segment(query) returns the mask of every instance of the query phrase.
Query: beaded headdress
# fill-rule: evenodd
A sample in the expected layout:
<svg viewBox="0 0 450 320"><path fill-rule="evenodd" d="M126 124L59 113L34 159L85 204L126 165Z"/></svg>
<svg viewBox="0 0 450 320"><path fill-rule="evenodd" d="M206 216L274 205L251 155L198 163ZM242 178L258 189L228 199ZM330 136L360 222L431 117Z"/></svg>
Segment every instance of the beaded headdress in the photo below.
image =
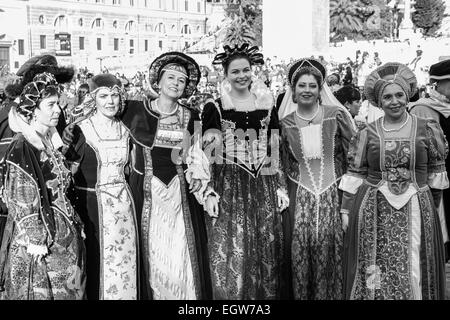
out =
<svg viewBox="0 0 450 320"><path fill-rule="evenodd" d="M45 72L39 74L34 77L32 82L28 83L24 88L19 98L19 102L18 104L17 111L22 115L29 121L31 119L38 102L45 90L49 89L50 87L54 87L58 93L58 94L62 91L55 78L53 74Z"/></svg>
<svg viewBox="0 0 450 320"><path fill-rule="evenodd" d="M159 89L158 84L164 70L174 70L182 73L187 79L187 83L182 97L190 97L197 89L197 84L199 83L201 75L199 66L194 59L183 53L173 51L175 52L168 52L161 55L154 60L150 66L149 71L149 82L153 90L159 93Z"/></svg>
<svg viewBox="0 0 450 320"><path fill-rule="evenodd" d="M304 72L306 69L310 73L319 77L320 79L320 84L322 85L326 76L326 70L322 63L315 59L311 58L303 58L305 59L300 59L294 62L290 67L288 73L288 80L291 87L295 86L294 80L298 74Z"/></svg>

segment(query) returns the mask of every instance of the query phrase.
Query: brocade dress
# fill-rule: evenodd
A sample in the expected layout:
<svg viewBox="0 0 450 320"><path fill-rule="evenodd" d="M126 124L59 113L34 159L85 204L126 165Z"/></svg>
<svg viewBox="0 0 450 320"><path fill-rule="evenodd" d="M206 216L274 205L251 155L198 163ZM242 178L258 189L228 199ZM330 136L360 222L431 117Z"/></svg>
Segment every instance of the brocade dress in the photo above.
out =
<svg viewBox="0 0 450 320"><path fill-rule="evenodd" d="M343 281L343 234L341 225L340 208L341 197L338 188L338 184L347 167L346 156L349 143L353 133L352 125L349 118L340 108L333 106L320 105L320 111L313 121L309 123L300 119L296 111L291 113L282 119L282 155L286 177L290 180L289 186L290 208L284 217L286 240L290 245L291 255L292 283L294 298L302 300L327 300L342 299Z"/></svg>
<svg viewBox="0 0 450 320"><path fill-rule="evenodd" d="M399 131L387 132L382 127L383 118L378 119L359 132L352 140L348 156L349 168L339 187L344 191L342 209L349 212L349 225L345 241L345 299L383 300L388 299L425 299L445 299L445 272L443 239L436 204L439 199L434 200L433 195L439 194L441 189L448 188L448 180L445 168L445 160L447 153L447 144L438 123L411 116L406 126Z"/></svg>
<svg viewBox="0 0 450 320"><path fill-rule="evenodd" d="M138 296L138 259L139 247L137 220L131 191L125 178L124 170L129 161L131 144L128 131L120 121L115 121L113 135L107 135L107 131L98 122L94 124L91 116L77 124L74 128L74 141L66 156L71 163L74 174L74 185L70 196L75 209L79 212L85 226L87 254L87 295L89 300L136 300Z"/></svg>
<svg viewBox="0 0 450 320"><path fill-rule="evenodd" d="M74 210L66 196L71 177L70 172L65 166L63 155L48 143L38 142L30 143L30 139L19 132L13 139L6 153L6 163L3 168L4 178L4 199L9 211L0 253L0 274L1 298L9 300L79 300L85 298L86 266L86 256L82 235L83 225L78 215ZM33 140L38 141L37 135Z"/></svg>
<svg viewBox="0 0 450 320"><path fill-rule="evenodd" d="M251 299L280 299L282 290L281 275L283 259L283 251L281 215L277 207L277 190L286 186L280 175L278 156L279 138L278 114L271 104L255 104L257 110L245 112L223 107L223 99L218 99L215 103L211 101L205 104L202 115L203 130L205 134L214 133L224 137L218 145L210 144L215 150L212 166L212 186L220 197L218 219L213 223L212 219L208 219L208 238L214 299L228 299L232 300ZM270 153L271 130L278 131L273 135L275 143L271 146L277 151Z"/></svg>

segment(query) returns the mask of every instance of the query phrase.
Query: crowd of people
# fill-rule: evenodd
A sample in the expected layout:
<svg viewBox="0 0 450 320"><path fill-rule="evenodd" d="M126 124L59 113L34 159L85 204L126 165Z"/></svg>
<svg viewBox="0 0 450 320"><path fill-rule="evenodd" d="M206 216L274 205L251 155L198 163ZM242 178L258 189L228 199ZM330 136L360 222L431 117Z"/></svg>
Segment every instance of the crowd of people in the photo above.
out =
<svg viewBox="0 0 450 320"><path fill-rule="evenodd" d="M362 83L357 79L362 66L351 62L333 68L322 58L304 58L274 65L255 48L246 43L225 47L212 61L213 68L200 67L194 59L181 52L166 52L152 61L148 71L138 73L131 81L121 75L104 72L95 75L84 69L59 66L55 57L48 55L34 56L18 70L19 81L6 87L6 98L0 110L0 180L1 186L0 245L0 299L178 300L217 299L376 300L380 299L431 300L445 299L445 262L449 259L448 226L450 219L447 142L450 132L450 59L434 64L429 71L432 90L421 96L415 72L405 64L375 62Z"/></svg>

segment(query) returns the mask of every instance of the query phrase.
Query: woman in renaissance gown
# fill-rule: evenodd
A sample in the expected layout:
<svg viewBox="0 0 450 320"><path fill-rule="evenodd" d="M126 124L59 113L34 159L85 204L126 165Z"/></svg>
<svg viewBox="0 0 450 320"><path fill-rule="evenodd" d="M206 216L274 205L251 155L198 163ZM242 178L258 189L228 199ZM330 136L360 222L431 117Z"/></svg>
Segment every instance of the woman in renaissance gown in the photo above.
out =
<svg viewBox="0 0 450 320"><path fill-rule="evenodd" d="M438 122L418 118L406 112L406 105L416 90L417 82L414 73L407 67L399 63L388 63L371 72L365 83L365 93L370 102L382 108L386 114L357 133L350 145L348 156L349 167L340 184L340 188L344 193L341 209L343 228L347 230L345 242L345 298L350 299L379 300L390 299L445 299L445 271L442 233L436 208L440 201L442 189L448 188L448 180L445 168L445 160L448 151L447 143Z"/></svg>
<svg viewBox="0 0 450 320"><path fill-rule="evenodd" d="M17 105L9 110L9 125L16 134L8 147L2 166L2 180L4 184L3 199L9 210L0 252L0 294L2 299L13 300L77 300L85 298L85 288L86 274L85 270L86 256L83 240L82 222L66 197L66 192L70 183L70 171L65 167L64 158L58 148L62 146L62 142L55 128L61 111L58 104L60 89L53 75L49 73L39 73L24 88Z"/></svg>

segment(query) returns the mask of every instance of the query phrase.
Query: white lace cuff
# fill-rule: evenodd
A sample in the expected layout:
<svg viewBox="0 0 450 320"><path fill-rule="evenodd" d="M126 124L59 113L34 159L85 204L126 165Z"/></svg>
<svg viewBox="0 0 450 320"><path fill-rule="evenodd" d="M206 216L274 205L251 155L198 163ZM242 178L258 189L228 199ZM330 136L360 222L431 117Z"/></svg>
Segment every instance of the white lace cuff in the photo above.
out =
<svg viewBox="0 0 450 320"><path fill-rule="evenodd" d="M193 193L199 202L199 203L203 205L204 201L202 201L205 192L208 186L211 176L209 169L209 162L206 156L199 146L198 142L189 149L187 159L186 158L188 169L185 170L186 181L189 183L194 179L201 180L201 187L197 192Z"/></svg>
<svg viewBox="0 0 450 320"><path fill-rule="evenodd" d="M428 175L428 179L427 184L428 184L430 188L434 189L443 190L448 188L449 186L449 182L448 178L447 173L446 171L442 172L436 173L431 173Z"/></svg>
<svg viewBox="0 0 450 320"><path fill-rule="evenodd" d="M364 181L362 178L347 174L345 174L342 178L339 185L339 189L346 192L353 194L357 194L356 193L363 182Z"/></svg>

